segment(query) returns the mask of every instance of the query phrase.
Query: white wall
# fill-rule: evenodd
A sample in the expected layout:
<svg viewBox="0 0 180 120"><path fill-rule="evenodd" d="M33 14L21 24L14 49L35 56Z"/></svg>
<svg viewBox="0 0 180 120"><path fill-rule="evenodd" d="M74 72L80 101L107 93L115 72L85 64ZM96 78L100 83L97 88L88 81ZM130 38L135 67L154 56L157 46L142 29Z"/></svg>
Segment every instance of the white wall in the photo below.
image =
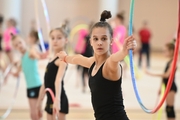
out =
<svg viewBox="0 0 180 120"><path fill-rule="evenodd" d="M152 48L156 50L160 50L164 43L170 39L174 34L177 28L178 4L178 0L135 0L134 27L137 32L141 26L142 20L148 20L151 31L152 29L153 37L151 42L152 44ZM50 22L52 27L56 27L60 25L64 19L68 18L73 21L72 26L76 24L84 21L87 23L88 19L92 20L97 21L99 20L100 12L105 8L110 8L114 15L117 8L118 11L125 10L126 14L125 15L126 21L124 22L128 25L129 14L130 0L74 0L46 0L50 17ZM21 12L14 12L10 15L18 14L15 16L22 16L18 18L21 28L23 35L27 36L30 28L30 20L35 19L34 4L34 0L0 0L0 13L4 12L6 17L7 11L1 11L6 7L5 3L9 3L13 4L13 9L11 7L11 11L20 7L17 1L21 1L22 5ZM43 12L42 6L39 0L39 11L40 21L43 31L46 39L47 37L46 25L45 18ZM8 7L5 9L7 10L10 8Z"/></svg>
<svg viewBox="0 0 180 120"><path fill-rule="evenodd" d="M138 31L140 29L142 21L144 20L148 20L149 22L149 26L152 31L153 37L151 42L153 44L151 45L154 50L160 50L163 46L165 42L170 41L172 37L177 29L178 13L178 0L135 0L135 5L134 22L134 26L136 31ZM130 0L120 0L120 4L119 11L124 10L126 11L125 18L126 16L126 25L128 25L129 14Z"/></svg>
<svg viewBox="0 0 180 120"><path fill-rule="evenodd" d="M6 20L10 18L15 18L18 22L17 21L17 26L20 30L21 28L21 0L0 0L0 13L3 14L5 20Z"/></svg>

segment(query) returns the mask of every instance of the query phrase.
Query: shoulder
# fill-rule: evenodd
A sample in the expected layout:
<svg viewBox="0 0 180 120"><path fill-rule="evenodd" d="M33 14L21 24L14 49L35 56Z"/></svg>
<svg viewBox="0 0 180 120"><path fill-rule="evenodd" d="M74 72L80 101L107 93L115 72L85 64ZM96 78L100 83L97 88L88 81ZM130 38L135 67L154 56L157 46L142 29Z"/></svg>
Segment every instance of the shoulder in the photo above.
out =
<svg viewBox="0 0 180 120"><path fill-rule="evenodd" d="M102 72L103 72L103 76L107 79L114 81L120 80L119 79L122 75L122 68L119 62L115 63L112 63L110 59L108 58L104 64Z"/></svg>
<svg viewBox="0 0 180 120"><path fill-rule="evenodd" d="M88 59L89 65L89 69L95 61L94 55L93 57L89 57Z"/></svg>

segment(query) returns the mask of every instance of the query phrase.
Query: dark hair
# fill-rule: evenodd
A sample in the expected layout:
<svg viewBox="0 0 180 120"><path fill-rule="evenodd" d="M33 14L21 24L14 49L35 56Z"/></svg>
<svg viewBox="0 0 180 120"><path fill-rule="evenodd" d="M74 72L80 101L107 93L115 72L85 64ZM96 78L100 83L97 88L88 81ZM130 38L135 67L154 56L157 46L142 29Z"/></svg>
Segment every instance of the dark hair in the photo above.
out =
<svg viewBox="0 0 180 120"><path fill-rule="evenodd" d="M175 50L175 46L174 43L168 43L165 45L168 49L169 50L175 51L173 50Z"/></svg>
<svg viewBox="0 0 180 120"><path fill-rule="evenodd" d="M63 24L62 26L51 30L49 34L51 34L54 30L58 30L59 31L63 34L65 38L68 38L68 31L66 25L67 24Z"/></svg>
<svg viewBox="0 0 180 120"><path fill-rule="evenodd" d="M100 27L107 28L108 28L111 38L113 37L113 31L110 25L108 25L110 24L106 22L106 19L108 19L112 17L111 14L111 12L106 10L104 10L101 15L100 22L95 23L91 30L90 35L91 35L93 29L96 28Z"/></svg>
<svg viewBox="0 0 180 120"><path fill-rule="evenodd" d="M0 13L0 25L3 23L4 19L2 15Z"/></svg>
<svg viewBox="0 0 180 120"><path fill-rule="evenodd" d="M35 30L31 30L29 35L31 35L29 36L35 38L35 42L38 42L39 41L38 32Z"/></svg>
<svg viewBox="0 0 180 120"><path fill-rule="evenodd" d="M123 22L122 23L124 22L124 11L121 12L116 15L116 17Z"/></svg>

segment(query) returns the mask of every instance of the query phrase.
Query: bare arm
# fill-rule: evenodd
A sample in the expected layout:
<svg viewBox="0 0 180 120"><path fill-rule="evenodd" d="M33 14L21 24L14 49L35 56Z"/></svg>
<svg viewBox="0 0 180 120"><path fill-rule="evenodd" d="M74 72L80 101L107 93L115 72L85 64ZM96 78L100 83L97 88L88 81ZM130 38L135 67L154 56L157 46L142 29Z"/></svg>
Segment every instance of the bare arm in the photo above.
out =
<svg viewBox="0 0 180 120"><path fill-rule="evenodd" d="M55 99L53 105L53 112L58 115L60 109L61 103L60 105L61 101L61 98L60 100L61 96L61 93L62 87L61 83L65 72L66 66L67 66L66 63L59 59L58 62L58 67L59 65L57 76L56 74L55 87L55 91L56 95L55 93Z"/></svg>
<svg viewBox="0 0 180 120"><path fill-rule="evenodd" d="M40 89L39 92L38 101L37 99L36 108L35 110L38 117L41 118L42 116L43 111L42 110L42 102L44 98L45 94L45 88L44 84L43 84Z"/></svg>
<svg viewBox="0 0 180 120"><path fill-rule="evenodd" d="M109 79L116 80L122 75L120 74L121 72L120 68L119 63L121 61L126 57L124 56L128 55L128 50L132 49L132 50L136 48L137 46L133 36L129 36L129 37L125 39L123 46L123 49L111 55L107 60L105 66L105 75L106 73L109 77Z"/></svg>
<svg viewBox="0 0 180 120"><path fill-rule="evenodd" d="M47 57L48 53L49 52L43 53L41 53L37 51L35 47L32 47L29 52L29 54L30 58L35 59L41 60L39 59L45 59Z"/></svg>
<svg viewBox="0 0 180 120"><path fill-rule="evenodd" d="M150 71L146 71L147 74L152 76L157 77L167 78L171 75L170 74L172 67L172 61L171 64L167 71L167 72L161 74L149 72Z"/></svg>
<svg viewBox="0 0 180 120"><path fill-rule="evenodd" d="M90 58L86 57L85 57L79 54L70 56L69 55L65 55L67 54L63 51L62 50L59 54L58 52L58 57L62 60L66 62L71 64L75 64L80 65L84 67L90 68L90 67L92 64L94 60L94 57L88 57Z"/></svg>
<svg viewBox="0 0 180 120"><path fill-rule="evenodd" d="M13 74L13 76L18 77L21 71L21 64L17 65L16 66L16 72L11 74Z"/></svg>
<svg viewBox="0 0 180 120"><path fill-rule="evenodd" d="M45 88L44 84L43 84L40 89L39 92L38 102L38 106L41 106L43 100L45 95Z"/></svg>
<svg viewBox="0 0 180 120"><path fill-rule="evenodd" d="M56 76L55 85L55 92L56 90L55 94L56 92L55 98L56 96L56 99L60 101L61 91L61 86L62 88L61 83L65 72L66 66L67 66L65 62L59 60L59 65L58 72Z"/></svg>

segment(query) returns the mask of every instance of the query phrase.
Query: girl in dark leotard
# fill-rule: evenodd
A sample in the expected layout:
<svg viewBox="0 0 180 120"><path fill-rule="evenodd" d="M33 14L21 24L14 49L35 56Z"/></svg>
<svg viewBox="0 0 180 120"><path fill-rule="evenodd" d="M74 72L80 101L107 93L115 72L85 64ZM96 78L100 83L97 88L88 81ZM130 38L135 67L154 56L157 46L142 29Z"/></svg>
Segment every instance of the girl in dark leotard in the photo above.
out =
<svg viewBox="0 0 180 120"><path fill-rule="evenodd" d="M39 111L40 111L40 107L42 102L42 98L44 98L44 94L43 94L46 88L50 88L53 92L55 96L55 99L54 104L51 97L49 93L46 93L47 97L47 100L45 110L47 113L47 120L54 120L55 115L57 115L59 119L60 120L65 120L66 113L67 115L68 113L68 101L64 88L64 84L63 80L66 68L66 63L60 60L56 54L60 51L63 51L67 42L67 39L68 35L66 30L64 29L66 28L60 27L62 28L58 28L51 30L50 34L52 49L54 51L54 55L52 59L48 64L45 71L44 81L44 85L42 85L40 92L39 102L37 106L38 110Z"/></svg>
<svg viewBox="0 0 180 120"><path fill-rule="evenodd" d="M163 74L157 74L146 71L146 73L152 76L154 76L161 77L162 79L162 84L165 84L165 88L166 87L168 82L172 66L172 63L174 52L175 47L173 43L167 43L165 46L165 54L167 58L168 56L169 60L167 63ZM166 110L167 120L175 120L175 116L176 118L174 108L175 94L177 91L177 87L175 81L175 73L174 75L173 82L170 90L166 99ZM159 93L161 92L160 90Z"/></svg>
<svg viewBox="0 0 180 120"><path fill-rule="evenodd" d="M105 20L111 17L111 13L108 11L103 11L102 15L101 13L101 17L100 22L97 22L92 28L90 34L90 43L95 54L91 57L85 57L81 55L79 55L67 56L65 52L60 52L58 55L61 59L68 63L81 65L82 66L89 68L89 85L91 93L91 100L94 111L95 119L98 120L129 120L125 112L123 100L121 88L122 76L122 68L119 62L124 59L130 49L135 49L137 45L135 40L133 36L129 36L129 37L125 39L122 50L119 51L113 54L110 53L110 48L113 38L112 40L113 34L111 26L105 21Z"/></svg>

